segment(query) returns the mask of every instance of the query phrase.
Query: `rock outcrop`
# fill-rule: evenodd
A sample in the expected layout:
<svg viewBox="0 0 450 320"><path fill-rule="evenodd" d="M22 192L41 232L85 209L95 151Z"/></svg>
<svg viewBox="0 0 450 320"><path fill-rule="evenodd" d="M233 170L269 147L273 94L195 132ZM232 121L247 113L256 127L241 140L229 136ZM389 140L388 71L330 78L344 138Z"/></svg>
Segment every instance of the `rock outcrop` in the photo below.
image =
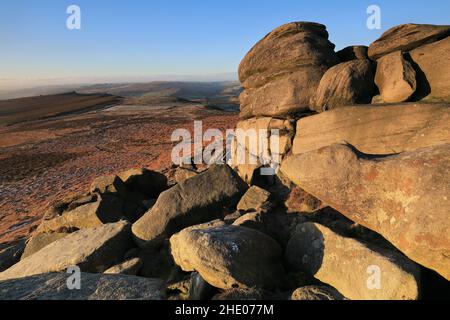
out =
<svg viewBox="0 0 450 320"><path fill-rule="evenodd" d="M427 25L423 24L404 24L392 28L388 30L377 40L370 45L368 50L368 54L371 59L376 60L383 56L392 52L400 50L406 52L429 43L434 42L447 37L450 35L450 26Z"/></svg>
<svg viewBox="0 0 450 320"><path fill-rule="evenodd" d="M382 235L411 259L439 273L444 277L450 280L450 222L448 215L450 208L450 144L434 146L396 155L375 157L362 154L350 146L337 144L317 150L288 158L282 164L282 172L303 189L325 202L352 220Z"/></svg>

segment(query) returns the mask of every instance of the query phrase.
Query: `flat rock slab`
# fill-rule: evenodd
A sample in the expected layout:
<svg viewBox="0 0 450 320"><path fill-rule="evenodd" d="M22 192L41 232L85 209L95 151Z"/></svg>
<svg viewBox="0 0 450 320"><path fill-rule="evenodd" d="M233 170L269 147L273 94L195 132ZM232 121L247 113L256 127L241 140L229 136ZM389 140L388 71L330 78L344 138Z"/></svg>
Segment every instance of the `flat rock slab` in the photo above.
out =
<svg viewBox="0 0 450 320"><path fill-rule="evenodd" d="M228 165L214 165L204 172L196 176L186 180L161 194L156 203L143 217L133 224L132 229L137 244L142 247L148 246L152 240L162 239L165 236L169 237L173 234L187 227L216 219L222 216L223 207L227 206L232 207L236 205L242 195L246 192L247 186L237 174Z"/></svg>
<svg viewBox="0 0 450 320"><path fill-rule="evenodd" d="M293 145L293 154L299 154L304 153L337 143L348 143L356 147L359 151L369 154L392 154L445 143L450 143L450 103L429 104L425 103L409 103L407 104L398 104L374 106L366 105L347 107L329 111L316 115L300 119L297 123L297 130Z"/></svg>
<svg viewBox="0 0 450 320"><path fill-rule="evenodd" d="M131 236L130 225L124 221L112 224L107 224L102 226L78 231L50 244L34 254L22 260L4 272L0 273L0 280L19 278L40 274L64 271L70 266L78 266L84 272L101 273L121 260L126 252L134 245Z"/></svg>
<svg viewBox="0 0 450 320"><path fill-rule="evenodd" d="M267 288L274 288L281 284L285 272L280 262L281 256L281 248L275 240L260 232L249 228L234 226L227 226L209 227L207 224L188 228L170 238L172 255L176 263L185 271L198 271L202 278L214 287L223 289L260 287Z"/></svg>
<svg viewBox="0 0 450 320"><path fill-rule="evenodd" d="M419 298L419 268L413 263L399 253L393 252L373 250L357 240L344 237L319 224L313 223L306 223L298 225L287 246L285 254L287 262L295 269L302 271L337 289L342 295L352 300L410 300Z"/></svg>
<svg viewBox="0 0 450 320"><path fill-rule="evenodd" d="M10 280L0 282L0 300L161 300L165 298L165 284L163 280L120 275L111 275L80 273L80 290L69 290L67 285L68 279L71 275L63 273L50 273L48 274L36 275L20 279Z"/></svg>
<svg viewBox="0 0 450 320"><path fill-rule="evenodd" d="M367 156L358 152L349 146L337 144L307 153L290 157L282 163L281 171L295 183L352 220L380 234L411 259L428 268L435 270L447 279L450 279L450 221L449 217L450 207L450 144L440 145L394 155L382 157Z"/></svg>

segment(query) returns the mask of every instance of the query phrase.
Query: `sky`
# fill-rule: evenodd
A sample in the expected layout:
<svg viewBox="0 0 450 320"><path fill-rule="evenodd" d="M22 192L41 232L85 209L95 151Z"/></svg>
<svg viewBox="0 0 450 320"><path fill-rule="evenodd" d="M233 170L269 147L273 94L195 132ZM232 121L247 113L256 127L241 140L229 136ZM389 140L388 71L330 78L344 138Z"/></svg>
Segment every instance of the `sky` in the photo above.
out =
<svg viewBox="0 0 450 320"><path fill-rule="evenodd" d="M75 81L115 80L120 79L163 78L171 75L201 77L226 77L236 73L240 61L255 43L274 28L285 23L295 21L313 21L325 24L330 34L330 39L338 49L354 44L370 44L389 28L402 23L417 23L450 24L450 1L446 0L349 0L343 1L277 0L71 0L0 0L0 85L22 82ZM381 30L369 30L366 25L368 5L377 4L381 10ZM69 16L66 12L68 5L78 5L81 10L81 30L69 30L66 26L66 21Z"/></svg>

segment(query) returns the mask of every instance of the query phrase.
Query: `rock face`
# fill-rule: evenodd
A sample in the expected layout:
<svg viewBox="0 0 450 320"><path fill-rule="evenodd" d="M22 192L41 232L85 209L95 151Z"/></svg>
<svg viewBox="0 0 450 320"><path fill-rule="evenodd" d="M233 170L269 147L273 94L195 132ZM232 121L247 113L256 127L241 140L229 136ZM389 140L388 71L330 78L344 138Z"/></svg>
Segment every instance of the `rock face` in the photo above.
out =
<svg viewBox="0 0 450 320"><path fill-rule="evenodd" d="M37 275L25 278L5 281L0 282L0 300L161 300L165 298L165 294L164 281L157 279L149 279L130 276L116 275L93 274L85 273L81 274L81 290L69 290L67 286L68 278L71 274L59 273L49 273L47 274Z"/></svg>
<svg viewBox="0 0 450 320"><path fill-rule="evenodd" d="M383 102L396 103L406 101L415 93L417 86L416 73L410 62L405 59L403 53L400 51L396 51L386 55L379 59L377 65L377 69L375 78L375 82L379 89Z"/></svg>
<svg viewBox="0 0 450 320"><path fill-rule="evenodd" d="M286 24L275 29L255 45L241 62L239 69L239 78L245 90L241 96L241 118L248 118L255 116L284 116L308 109L309 101L323 74L329 67L337 63L338 59L334 51L334 45L328 41L328 33L324 25L308 22L296 22Z"/></svg>
<svg viewBox="0 0 450 320"><path fill-rule="evenodd" d="M267 191L257 186L251 186L241 199L237 206L238 210L246 212L253 211L260 211L270 198L270 192Z"/></svg>
<svg viewBox="0 0 450 320"><path fill-rule="evenodd" d="M304 154L288 158L282 163L281 171L295 183L308 192L317 197L352 220L382 235L411 259L428 268L435 270L447 279L450 279L450 221L448 217L450 206L450 144L434 146L400 154L382 157L372 157L361 154L349 146L337 144Z"/></svg>
<svg viewBox="0 0 450 320"><path fill-rule="evenodd" d="M57 232L61 230L68 230L90 228L103 225L103 224L116 222L124 218L122 209L123 201L114 195L110 194L104 194L102 195L95 195L92 202L76 207L75 209L63 212L61 215L57 215L51 219L42 221L37 230L38 233L42 233Z"/></svg>
<svg viewBox="0 0 450 320"><path fill-rule="evenodd" d="M370 103L375 92L374 77L375 76L374 67L369 59L356 59L335 66L326 71L320 82L319 86L315 94L311 99L311 108L318 112L324 111L347 105Z"/></svg>
<svg viewBox="0 0 450 320"><path fill-rule="evenodd" d="M323 286L304 286L306 287L301 287L297 289L292 293L291 300L300 300L304 301L321 300L344 300L345 298L335 289L331 287Z"/></svg>
<svg viewBox="0 0 450 320"><path fill-rule="evenodd" d="M0 280L20 278L38 274L63 271L68 267L76 265L84 272L91 272L93 273L102 272L118 262L122 258L126 251L132 247L132 241L130 231L130 225L124 221L112 224L107 224L99 227L81 230L50 244L34 254L22 260L4 272L0 273Z"/></svg>
<svg viewBox="0 0 450 320"><path fill-rule="evenodd" d="M215 165L206 171L171 188L161 194L153 208L149 211L133 225L132 229L135 239L140 246L144 247L148 245L150 241L168 237L186 227L205 222L221 217L224 206L232 207L236 205L240 198L246 190L247 186L229 166L225 165Z"/></svg>
<svg viewBox="0 0 450 320"><path fill-rule="evenodd" d="M377 40L369 46L368 54L371 59L376 60L385 55L398 50L405 51L409 51L423 45L440 40L450 35L450 26L429 25L421 24L404 24L392 28L388 30Z"/></svg>
<svg viewBox="0 0 450 320"><path fill-rule="evenodd" d="M185 271L197 271L208 283L217 288L225 289L238 288L264 287L273 288L279 286L285 272L280 263L281 249L275 240L258 231L239 226L221 226L217 227L193 226L175 235L170 239L172 254L176 263Z"/></svg>
<svg viewBox="0 0 450 320"><path fill-rule="evenodd" d="M418 70L418 86L415 98L433 101L445 101L450 102L450 73L443 70L450 70L450 37L443 39L443 40L420 47L411 51L410 56L413 62L415 63Z"/></svg>
<svg viewBox="0 0 450 320"><path fill-rule="evenodd" d="M363 46L359 45L361 46L349 46L341 50L336 53L339 58L341 62L345 62L357 59L368 59L368 48L367 46Z"/></svg>
<svg viewBox="0 0 450 320"><path fill-rule="evenodd" d="M359 151L369 154L388 154L414 150L418 148L446 143L450 143L450 129L448 125L450 121L450 104L445 103L437 104L412 103L408 104L379 106L361 106L347 107L300 119L297 123L297 131L292 150L293 154L301 154L333 144L346 142L356 147Z"/></svg>
<svg viewBox="0 0 450 320"><path fill-rule="evenodd" d="M418 281L419 269L411 262L399 254L386 251L382 253L370 249L355 239L343 237L323 226L313 223L306 223L298 225L287 246L285 254L287 262L294 268L307 273L335 288L346 297L353 300L394 300L417 299L419 295ZM380 272L376 274L371 276L371 272Z"/></svg>
<svg viewBox="0 0 450 320"><path fill-rule="evenodd" d="M22 260L28 257L37 252L48 245L54 242L67 236L67 233L41 233L43 234L38 234L32 237L27 243L23 254L22 255L21 260Z"/></svg>

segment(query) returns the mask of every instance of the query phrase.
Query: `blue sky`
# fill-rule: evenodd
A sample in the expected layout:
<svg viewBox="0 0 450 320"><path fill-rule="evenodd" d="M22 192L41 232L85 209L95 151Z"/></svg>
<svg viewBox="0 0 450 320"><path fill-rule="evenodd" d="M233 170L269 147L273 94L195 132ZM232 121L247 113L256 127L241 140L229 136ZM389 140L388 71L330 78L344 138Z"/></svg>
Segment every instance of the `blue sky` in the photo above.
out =
<svg viewBox="0 0 450 320"><path fill-rule="evenodd" d="M144 0L0 0L0 79L22 79L96 77L113 78L170 74L183 75L211 74L236 72L239 62L254 43L275 27L290 21L317 21L327 25L331 41L335 43L338 49L351 44L368 44L380 36L382 32L395 25L408 22L442 24L450 24L450 0L415 1L411 0L351 0L343 1L277 0ZM72 32L66 28L66 8L72 4L80 5L82 13L82 30ZM370 30L366 28L367 7L372 4L380 5L382 15L382 30Z"/></svg>

